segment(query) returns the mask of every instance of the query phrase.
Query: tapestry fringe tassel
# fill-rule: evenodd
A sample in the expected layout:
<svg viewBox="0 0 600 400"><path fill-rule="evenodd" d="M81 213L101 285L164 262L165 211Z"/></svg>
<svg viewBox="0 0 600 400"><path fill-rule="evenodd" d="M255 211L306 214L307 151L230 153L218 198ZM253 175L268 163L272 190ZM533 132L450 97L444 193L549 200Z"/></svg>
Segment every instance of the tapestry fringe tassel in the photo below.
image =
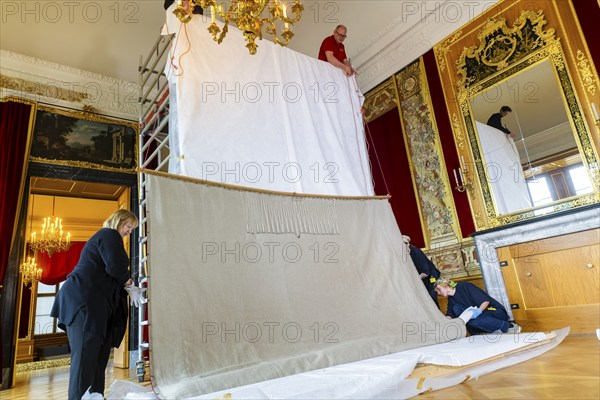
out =
<svg viewBox="0 0 600 400"><path fill-rule="evenodd" d="M247 192L242 194L246 221L246 232L252 234L278 234L293 233L299 238L301 234L322 235L339 235L339 230L336 209L336 199L317 199L301 197L293 197L272 195L266 196L259 194Z"/></svg>

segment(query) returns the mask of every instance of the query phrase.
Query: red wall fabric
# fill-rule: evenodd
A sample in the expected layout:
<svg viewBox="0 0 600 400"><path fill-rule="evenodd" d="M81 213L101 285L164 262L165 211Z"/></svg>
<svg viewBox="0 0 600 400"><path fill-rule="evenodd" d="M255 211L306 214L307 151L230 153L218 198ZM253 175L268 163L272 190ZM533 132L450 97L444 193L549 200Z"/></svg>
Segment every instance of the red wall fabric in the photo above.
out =
<svg viewBox="0 0 600 400"><path fill-rule="evenodd" d="M365 129L369 148L369 154L376 195L384 195L391 194L390 203L399 227L402 233L411 237L411 243L418 247L426 247L422 231L419 214L408 161L398 109L394 108L366 125ZM387 183L387 190L383 177Z"/></svg>
<svg viewBox="0 0 600 400"><path fill-rule="evenodd" d="M574 0L572 3L583 32L594 63L597 68L600 64L600 36L598 26L600 19L600 7L596 1L584 0Z"/></svg>
<svg viewBox="0 0 600 400"><path fill-rule="evenodd" d="M71 242L71 245L67 251L55 253L50 256L44 252L38 252L36 258L38 266L42 268L42 279L39 281L47 285L54 285L66 280L67 275L72 271L78 262L83 248L86 242Z"/></svg>
<svg viewBox="0 0 600 400"><path fill-rule="evenodd" d="M456 149L441 83L433 50L429 50L423 57L432 103L436 120L447 171L452 186L454 186L453 169L458 169L460 164ZM466 192L461 193L453 189L452 193L463 238L468 236L475 231L475 227Z"/></svg>
<svg viewBox="0 0 600 400"><path fill-rule="evenodd" d="M15 220L17 216L18 199L25 159L25 155L27 144L28 130L32 109L32 105L11 101L6 102L0 102L0 141L2 149L0 160L0 231L1 235L0 244L0 284L4 281L10 250Z"/></svg>

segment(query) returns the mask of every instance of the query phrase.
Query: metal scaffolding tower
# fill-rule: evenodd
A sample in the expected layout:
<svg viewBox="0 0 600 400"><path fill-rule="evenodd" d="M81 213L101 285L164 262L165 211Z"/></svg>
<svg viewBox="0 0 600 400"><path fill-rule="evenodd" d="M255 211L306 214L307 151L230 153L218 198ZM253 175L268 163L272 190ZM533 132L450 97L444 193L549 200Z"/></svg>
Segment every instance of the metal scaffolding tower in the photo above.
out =
<svg viewBox="0 0 600 400"><path fill-rule="evenodd" d="M144 61L140 55L139 76L140 93L139 98L140 107L139 120L139 168L148 169L167 172L170 153L169 148L168 126L169 114L169 87L164 71L168 59L169 49L174 35L160 36L153 46ZM149 278L147 267L148 258L150 251L148 244L147 207L147 196L146 175L141 171L138 178L139 192L139 267L138 286L147 287ZM138 360L136 364L136 371L140 383L144 380L146 366L149 359L148 327L149 323L148 318L148 294L145 300L138 310Z"/></svg>

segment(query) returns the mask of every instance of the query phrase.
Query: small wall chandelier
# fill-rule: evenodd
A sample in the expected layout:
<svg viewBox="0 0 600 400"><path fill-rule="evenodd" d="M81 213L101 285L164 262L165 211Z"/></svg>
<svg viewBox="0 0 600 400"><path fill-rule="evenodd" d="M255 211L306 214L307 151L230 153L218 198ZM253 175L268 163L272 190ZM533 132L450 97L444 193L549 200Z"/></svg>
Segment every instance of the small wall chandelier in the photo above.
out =
<svg viewBox="0 0 600 400"><path fill-rule="evenodd" d="M35 252L33 257L27 257L27 261L24 261L21 265L19 270L22 275L23 282L26 286L33 282L36 282L40 280L42 275L42 269L38 267L35 258Z"/></svg>
<svg viewBox="0 0 600 400"><path fill-rule="evenodd" d="M54 216L56 196L53 197L53 205L52 216L44 218L44 221L41 233L39 237L36 232L31 232L31 247L33 251L46 252L50 257L55 252L59 252L67 250L70 246L70 234L69 232L63 237L62 219Z"/></svg>
<svg viewBox="0 0 600 400"><path fill-rule="evenodd" d="M38 267L36 261L35 252L34 250L33 257L27 257L27 260L22 263L19 268L19 271L22 275L23 283L27 286L36 281L40 281L42 274L42 269ZM32 196L32 203L30 223L30 232L32 232L33 220L33 209L34 202Z"/></svg>
<svg viewBox="0 0 600 400"><path fill-rule="evenodd" d="M189 0L187 8L182 0L178 0L178 4L173 12L181 22L186 23L191 20L194 7L199 6L206 10L210 7L212 22L208 29L215 41L220 44L227 34L229 22L234 23L243 33L250 54L256 54L257 46L255 40L263 38L263 25L266 32L272 35L274 43L286 46L295 34L288 28L299 21L304 7L298 0L294 0L291 10L294 16L293 18L288 17L288 8L286 4L277 0L230 0L228 9L224 3L218 4L216 0ZM283 32L278 36L276 23L278 20L282 22L284 27ZM222 30L217 24L216 18L217 14L223 22ZM266 8L268 13L262 14Z"/></svg>

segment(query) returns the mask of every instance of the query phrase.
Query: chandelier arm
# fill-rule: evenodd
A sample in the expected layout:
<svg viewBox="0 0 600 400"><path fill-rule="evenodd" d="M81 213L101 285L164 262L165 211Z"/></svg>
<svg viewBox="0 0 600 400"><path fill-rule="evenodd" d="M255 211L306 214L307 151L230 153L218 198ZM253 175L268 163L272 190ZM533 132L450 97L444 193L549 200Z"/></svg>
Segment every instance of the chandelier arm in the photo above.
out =
<svg viewBox="0 0 600 400"><path fill-rule="evenodd" d="M199 6L205 9L210 7L212 21L207 30L218 44L222 43L228 32L228 26L231 21L241 30L247 43L246 46L251 54L255 54L257 48L256 39L263 40L263 24L267 33L273 36L273 42L285 47L294 36L289 27L300 20L304 7L299 0L294 0L293 4L289 10L293 15L287 16L287 4L279 0L231 0L229 7L226 11L223 4L218 4L216 0L189 0L188 6L185 8L181 0L173 12L182 23L186 23L192 20L194 7ZM280 21L284 26L282 33L278 35L275 21ZM220 17L223 27L219 28L216 20L216 16ZM267 17L261 18L267 9Z"/></svg>

